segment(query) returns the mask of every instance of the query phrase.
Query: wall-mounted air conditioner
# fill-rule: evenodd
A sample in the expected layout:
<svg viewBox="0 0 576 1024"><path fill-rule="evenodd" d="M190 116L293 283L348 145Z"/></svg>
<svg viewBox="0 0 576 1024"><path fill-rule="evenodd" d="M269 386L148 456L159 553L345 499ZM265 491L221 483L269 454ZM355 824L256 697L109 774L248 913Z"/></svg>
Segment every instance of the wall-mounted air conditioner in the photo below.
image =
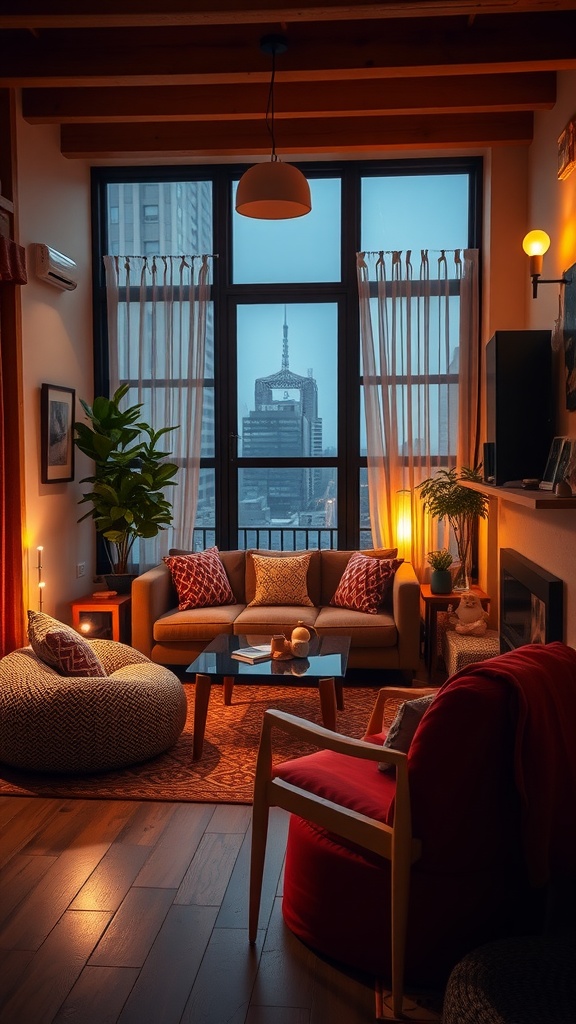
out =
<svg viewBox="0 0 576 1024"><path fill-rule="evenodd" d="M73 260L45 244L34 242L33 247L35 255L35 270L37 277L62 290L72 290L77 287L76 264Z"/></svg>

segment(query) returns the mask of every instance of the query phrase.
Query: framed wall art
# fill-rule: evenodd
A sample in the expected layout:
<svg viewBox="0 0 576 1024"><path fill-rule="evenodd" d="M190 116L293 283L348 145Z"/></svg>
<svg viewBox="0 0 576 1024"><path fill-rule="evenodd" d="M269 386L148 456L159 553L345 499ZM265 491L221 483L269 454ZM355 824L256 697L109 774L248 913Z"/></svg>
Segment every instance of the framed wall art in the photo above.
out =
<svg viewBox="0 0 576 1024"><path fill-rule="evenodd" d="M42 483L68 482L74 480L74 443L75 393L74 389L51 384L42 384L41 389L41 479Z"/></svg>
<svg viewBox="0 0 576 1024"><path fill-rule="evenodd" d="M576 164L575 139L576 119L568 123L558 139L558 169L557 176L560 181L567 178L574 168Z"/></svg>

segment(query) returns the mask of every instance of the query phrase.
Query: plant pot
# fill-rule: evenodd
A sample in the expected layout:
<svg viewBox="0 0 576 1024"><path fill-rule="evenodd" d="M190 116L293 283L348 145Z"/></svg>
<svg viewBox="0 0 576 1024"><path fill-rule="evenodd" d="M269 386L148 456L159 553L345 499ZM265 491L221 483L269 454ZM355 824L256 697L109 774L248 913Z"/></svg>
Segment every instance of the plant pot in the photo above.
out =
<svg viewBox="0 0 576 1024"><path fill-rule="evenodd" d="M430 584L431 593L436 594L448 594L452 592L452 575L449 569L437 569L431 571Z"/></svg>
<svg viewBox="0 0 576 1024"><path fill-rule="evenodd" d="M138 573L127 573L125 574L104 574L104 578L108 589L116 591L119 594L126 594L130 593L133 580L137 577Z"/></svg>

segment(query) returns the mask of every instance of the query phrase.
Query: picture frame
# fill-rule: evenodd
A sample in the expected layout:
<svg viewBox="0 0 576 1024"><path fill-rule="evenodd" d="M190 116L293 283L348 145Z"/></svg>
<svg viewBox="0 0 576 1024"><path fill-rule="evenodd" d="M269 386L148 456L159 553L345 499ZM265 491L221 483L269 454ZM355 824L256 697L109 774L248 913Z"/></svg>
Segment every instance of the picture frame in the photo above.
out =
<svg viewBox="0 0 576 1024"><path fill-rule="evenodd" d="M566 126L558 139L558 169L557 176L560 181L567 178L574 168L576 160L575 145L575 132L576 124L573 119Z"/></svg>
<svg viewBox="0 0 576 1024"><path fill-rule="evenodd" d="M41 387L41 483L71 482L74 478L74 447L75 393L74 389L58 385L43 383Z"/></svg>
<svg viewBox="0 0 576 1024"><path fill-rule="evenodd" d="M539 485L539 489L552 491L558 479L558 473L564 442L568 439L563 436L555 436L552 441L543 475Z"/></svg>
<svg viewBox="0 0 576 1024"><path fill-rule="evenodd" d="M576 493L576 439L567 437L564 441L557 469L556 478L556 482L562 481L568 483L573 494Z"/></svg>

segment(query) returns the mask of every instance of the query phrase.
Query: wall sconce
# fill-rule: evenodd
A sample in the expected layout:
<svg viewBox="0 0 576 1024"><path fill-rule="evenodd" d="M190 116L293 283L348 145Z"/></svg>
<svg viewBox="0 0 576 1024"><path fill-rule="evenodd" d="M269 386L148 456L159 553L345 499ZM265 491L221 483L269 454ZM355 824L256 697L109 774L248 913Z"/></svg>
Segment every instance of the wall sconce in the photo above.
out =
<svg viewBox="0 0 576 1024"><path fill-rule="evenodd" d="M310 187L306 178L294 165L282 163L277 157L274 127L274 88L276 55L286 52L288 44L284 36L270 35L262 38L260 45L261 50L272 55L272 69L265 120L271 139L272 148L270 162L254 165L243 174L239 182L236 195L236 211L240 214L252 218L273 220L295 218L308 214L311 209Z"/></svg>
<svg viewBox="0 0 576 1024"><path fill-rule="evenodd" d="M547 283L557 283L561 285L565 285L571 283L571 279L564 274L561 279L542 279L541 277L543 262L543 257L550 247L550 237L544 230L536 229L529 232L524 238L522 243L524 251L530 258L530 274L532 281L532 289L533 298L537 297L538 284Z"/></svg>

